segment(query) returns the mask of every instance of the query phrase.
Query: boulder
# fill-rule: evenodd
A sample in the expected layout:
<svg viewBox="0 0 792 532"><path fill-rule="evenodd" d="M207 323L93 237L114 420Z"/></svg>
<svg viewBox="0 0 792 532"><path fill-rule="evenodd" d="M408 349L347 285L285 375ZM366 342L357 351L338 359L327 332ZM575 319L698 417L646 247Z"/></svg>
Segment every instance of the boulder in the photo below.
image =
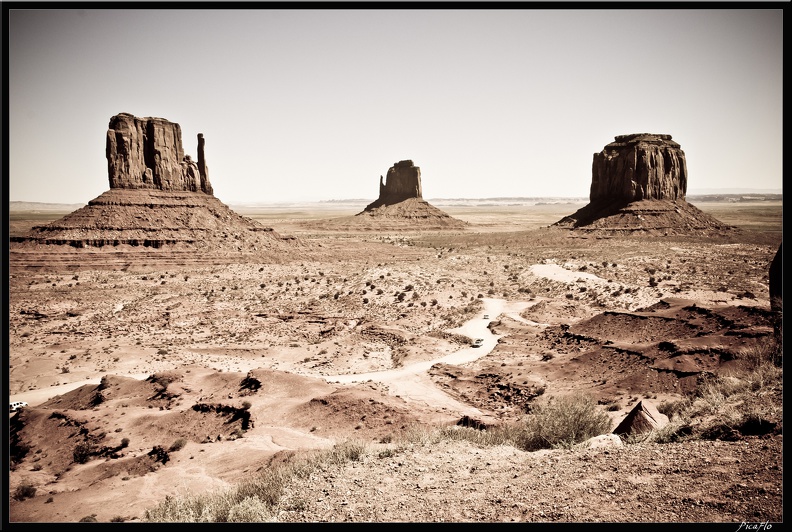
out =
<svg viewBox="0 0 792 532"><path fill-rule="evenodd" d="M666 415L660 413L654 406L647 402L643 401L639 401L635 406L619 424L612 433L621 436L627 436L633 434L639 434L663 428L670 422Z"/></svg>
<svg viewBox="0 0 792 532"><path fill-rule="evenodd" d="M604 448L623 447L624 444L618 435L612 433L608 434L599 435L588 439L581 443L581 448Z"/></svg>

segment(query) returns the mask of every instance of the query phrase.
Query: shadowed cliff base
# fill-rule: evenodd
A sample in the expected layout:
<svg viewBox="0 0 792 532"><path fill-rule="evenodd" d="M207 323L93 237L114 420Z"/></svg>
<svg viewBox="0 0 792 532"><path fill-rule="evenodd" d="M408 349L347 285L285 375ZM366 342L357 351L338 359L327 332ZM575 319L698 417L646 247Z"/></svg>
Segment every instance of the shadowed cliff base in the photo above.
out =
<svg viewBox="0 0 792 532"><path fill-rule="evenodd" d="M612 234L624 234L637 233L657 235L702 234L727 234L739 231L738 229L727 225L683 200L644 200L629 202L610 202L602 200L588 204L574 213L559 220L552 226L571 229L581 232L592 232Z"/></svg>

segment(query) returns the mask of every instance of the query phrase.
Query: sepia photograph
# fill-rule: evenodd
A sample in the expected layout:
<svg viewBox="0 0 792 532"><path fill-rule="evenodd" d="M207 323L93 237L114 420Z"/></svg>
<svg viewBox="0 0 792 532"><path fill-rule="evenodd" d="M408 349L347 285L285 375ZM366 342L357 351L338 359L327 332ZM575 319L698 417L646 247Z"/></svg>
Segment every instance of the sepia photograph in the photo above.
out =
<svg viewBox="0 0 792 532"><path fill-rule="evenodd" d="M783 183L783 5L720 5L515 4L233 3L120 4L4 2L6 104L5 187L8 429L5 524L72 523L718 523L732 530L764 530L783 523L782 187Z"/></svg>

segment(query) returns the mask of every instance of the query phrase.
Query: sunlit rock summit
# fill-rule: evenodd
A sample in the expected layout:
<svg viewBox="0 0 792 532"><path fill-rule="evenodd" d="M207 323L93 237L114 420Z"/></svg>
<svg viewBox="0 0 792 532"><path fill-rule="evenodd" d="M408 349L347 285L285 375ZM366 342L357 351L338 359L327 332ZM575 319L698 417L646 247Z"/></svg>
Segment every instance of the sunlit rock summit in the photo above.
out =
<svg viewBox="0 0 792 532"><path fill-rule="evenodd" d="M678 234L696 232L721 232L733 229L685 201L688 178L685 154L678 143L672 140L671 135L642 133L616 136L614 142L606 145L602 151L593 155L590 203L573 214L563 218L553 225L577 230L627 233L644 232L655 234Z"/></svg>
<svg viewBox="0 0 792 532"><path fill-rule="evenodd" d="M161 118L138 118L126 112L111 117L106 137L106 152L110 189L91 201L85 206L52 223L33 227L26 235L14 237L10 240L26 248L49 245L124 251L162 249L189 252L198 251L270 254L277 251L289 252L303 245L294 238L283 236L251 219L237 214L215 197L208 175L203 134L198 134L197 142L198 158L197 162L184 152L180 125Z"/></svg>

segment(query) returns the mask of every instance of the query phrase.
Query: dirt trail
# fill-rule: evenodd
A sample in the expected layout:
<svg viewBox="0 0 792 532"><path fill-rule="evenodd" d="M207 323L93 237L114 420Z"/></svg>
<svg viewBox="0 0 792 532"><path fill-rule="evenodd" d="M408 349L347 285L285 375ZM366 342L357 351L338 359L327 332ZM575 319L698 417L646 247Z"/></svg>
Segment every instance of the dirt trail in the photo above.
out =
<svg viewBox="0 0 792 532"><path fill-rule="evenodd" d="M484 342L478 347L466 347L439 358L415 363L401 368L364 373L326 376L327 381L333 383L356 383L372 381L379 382L387 385L390 393L409 401L418 401L463 415L481 417L485 415L478 409L454 399L435 385L427 375L428 370L434 365L440 363L455 365L460 365L475 361L492 352L501 336L493 334L488 327L490 321L505 313L516 314L531 304L526 302L509 302L503 299L483 298L483 311L457 328L448 331L474 338L481 338Z"/></svg>

